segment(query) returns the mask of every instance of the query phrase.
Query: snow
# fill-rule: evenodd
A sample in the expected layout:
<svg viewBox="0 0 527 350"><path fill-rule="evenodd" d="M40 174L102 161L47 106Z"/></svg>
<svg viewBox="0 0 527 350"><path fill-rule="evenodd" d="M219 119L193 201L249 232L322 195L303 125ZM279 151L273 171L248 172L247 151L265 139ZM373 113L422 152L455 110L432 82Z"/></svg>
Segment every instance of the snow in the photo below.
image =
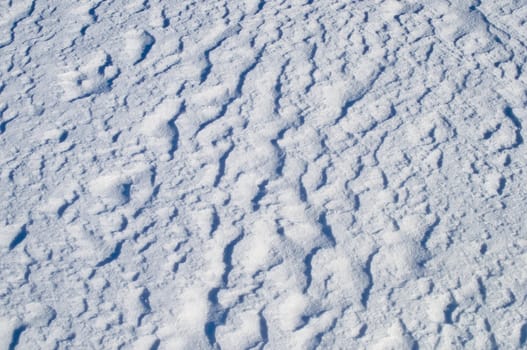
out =
<svg viewBox="0 0 527 350"><path fill-rule="evenodd" d="M0 3L0 349L28 349L453 349L519 349L527 347L527 182L524 126L527 121L527 5L521 1L487 1L325 0L163 1L85 0L74 2L21 0Z"/></svg>

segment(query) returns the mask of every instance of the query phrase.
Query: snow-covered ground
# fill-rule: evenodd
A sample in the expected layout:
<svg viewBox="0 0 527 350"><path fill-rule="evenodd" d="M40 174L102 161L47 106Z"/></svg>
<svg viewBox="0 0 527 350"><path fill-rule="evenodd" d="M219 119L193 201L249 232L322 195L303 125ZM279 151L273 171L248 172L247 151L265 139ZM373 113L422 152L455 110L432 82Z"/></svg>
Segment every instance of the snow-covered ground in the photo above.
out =
<svg viewBox="0 0 527 350"><path fill-rule="evenodd" d="M224 0L220 1L116 0L1 0L0 11L0 349L514 349L527 347L527 158L525 142L527 119L527 4L526 0L430 0L421 2L389 0Z"/></svg>

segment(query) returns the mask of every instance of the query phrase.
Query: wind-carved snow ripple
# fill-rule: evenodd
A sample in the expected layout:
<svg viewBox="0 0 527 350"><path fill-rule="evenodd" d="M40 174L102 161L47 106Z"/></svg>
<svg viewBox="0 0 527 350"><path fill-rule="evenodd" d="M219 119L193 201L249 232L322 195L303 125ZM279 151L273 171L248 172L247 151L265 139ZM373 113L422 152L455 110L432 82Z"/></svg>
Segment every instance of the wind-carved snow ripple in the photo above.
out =
<svg viewBox="0 0 527 350"><path fill-rule="evenodd" d="M1 5L0 64L0 209L3 221L0 230L0 348L135 348L139 349L374 348L524 348L527 343L527 326L522 311L525 305L525 205L527 196L525 167L526 9L519 1L439 1L416 4L398 0L273 2L264 0L186 3L179 1L84 1L58 6L45 1L9 1Z"/></svg>

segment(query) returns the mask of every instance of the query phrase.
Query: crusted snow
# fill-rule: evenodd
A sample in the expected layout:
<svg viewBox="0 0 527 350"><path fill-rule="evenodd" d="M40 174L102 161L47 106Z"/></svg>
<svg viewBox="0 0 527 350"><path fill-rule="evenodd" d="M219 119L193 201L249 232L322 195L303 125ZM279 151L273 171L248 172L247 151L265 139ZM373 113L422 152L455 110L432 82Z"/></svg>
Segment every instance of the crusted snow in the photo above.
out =
<svg viewBox="0 0 527 350"><path fill-rule="evenodd" d="M527 157L524 141L527 118L527 5L524 1L443 0L414 2L402 0L336 1L332 0L244 1L4 0L0 7L0 349L264 349L518 349L527 347Z"/></svg>

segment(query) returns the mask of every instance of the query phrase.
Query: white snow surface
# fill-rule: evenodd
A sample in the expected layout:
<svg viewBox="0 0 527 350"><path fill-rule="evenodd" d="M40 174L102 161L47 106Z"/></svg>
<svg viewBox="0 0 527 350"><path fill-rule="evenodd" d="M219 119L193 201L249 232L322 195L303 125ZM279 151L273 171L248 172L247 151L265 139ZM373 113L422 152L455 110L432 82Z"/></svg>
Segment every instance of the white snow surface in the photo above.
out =
<svg viewBox="0 0 527 350"><path fill-rule="evenodd" d="M524 141L527 122L527 2L523 0L429 0L425 1L385 0L231 0L209 1L115 0L3 0L0 4L0 349L514 349L527 348L527 152Z"/></svg>

